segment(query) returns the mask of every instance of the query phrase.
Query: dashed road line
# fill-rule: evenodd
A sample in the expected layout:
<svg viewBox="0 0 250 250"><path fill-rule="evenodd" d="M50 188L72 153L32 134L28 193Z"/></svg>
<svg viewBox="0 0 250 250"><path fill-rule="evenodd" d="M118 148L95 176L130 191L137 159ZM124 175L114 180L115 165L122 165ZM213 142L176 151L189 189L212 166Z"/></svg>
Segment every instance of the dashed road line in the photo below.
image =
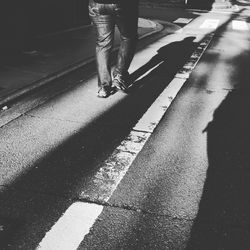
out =
<svg viewBox="0 0 250 250"><path fill-rule="evenodd" d="M91 227L95 221L97 217L102 213L103 207L95 204L91 204L80 202L76 202L70 206L61 218L57 222L52 228L45 236L36 249L37 250L73 250L77 249L85 235L88 234Z"/></svg>
<svg viewBox="0 0 250 250"><path fill-rule="evenodd" d="M200 26L199 28L202 29L210 29L215 30L218 26L220 22L220 20L218 19L206 19Z"/></svg>
<svg viewBox="0 0 250 250"><path fill-rule="evenodd" d="M107 159L99 170L90 181L88 187L79 195L79 201L71 205L57 222L45 236L38 246L37 250L76 250L80 244L88 233L100 215L104 207L102 204L107 203L109 199L139 153L150 137L178 93L188 78L190 74L213 38L213 34L206 35L191 56L189 61L184 65L183 69L179 71L170 83L149 108L127 136ZM94 203L98 200L98 204Z"/></svg>
<svg viewBox="0 0 250 250"><path fill-rule="evenodd" d="M180 18L176 19L173 23L183 24L187 24L191 22L193 19L194 18Z"/></svg>
<svg viewBox="0 0 250 250"><path fill-rule="evenodd" d="M209 45L214 36L214 32L210 34L206 35L199 44L199 45L196 49L192 54L190 58L184 65L177 73L175 76L176 78L187 79L189 78L191 73L194 69L202 55Z"/></svg>
<svg viewBox="0 0 250 250"><path fill-rule="evenodd" d="M244 31L249 30L249 29L248 25L246 21L234 20L232 22L232 29L235 30L239 30Z"/></svg>

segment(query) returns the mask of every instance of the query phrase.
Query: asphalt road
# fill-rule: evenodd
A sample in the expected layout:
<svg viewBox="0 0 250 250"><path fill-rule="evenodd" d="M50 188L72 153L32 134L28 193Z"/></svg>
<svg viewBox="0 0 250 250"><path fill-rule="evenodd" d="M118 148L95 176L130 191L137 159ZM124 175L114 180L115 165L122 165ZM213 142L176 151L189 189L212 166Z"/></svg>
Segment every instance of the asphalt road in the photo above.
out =
<svg viewBox="0 0 250 250"><path fill-rule="evenodd" d="M232 20L248 22L248 18L219 13L212 14L171 11L171 15L164 10L150 10L150 18L161 19L167 28L160 33L141 42L131 68L136 84L129 94L117 93L106 100L96 99L96 77L93 64L56 82L49 88L45 88L23 100L2 116L5 120L22 110L23 114L2 126L1 132L0 217L1 221L0 233L2 249L134 249L249 249L249 201L247 191L249 187L249 117L249 88L245 81L249 75L249 32L243 29L232 30ZM172 22L180 17L193 19L189 25ZM205 50L205 53L195 68L197 61Z"/></svg>

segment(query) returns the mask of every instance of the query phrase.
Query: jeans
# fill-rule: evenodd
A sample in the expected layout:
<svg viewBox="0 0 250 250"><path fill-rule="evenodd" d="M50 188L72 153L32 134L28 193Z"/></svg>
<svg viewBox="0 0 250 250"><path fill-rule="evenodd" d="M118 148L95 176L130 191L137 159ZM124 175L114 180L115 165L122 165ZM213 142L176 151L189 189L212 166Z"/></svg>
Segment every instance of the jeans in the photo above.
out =
<svg viewBox="0 0 250 250"><path fill-rule="evenodd" d="M138 0L125 0L132 3L106 4L102 4L96 3L92 0L89 1L89 14L95 28L97 37L96 42L96 60L98 76L98 86L111 85L112 80L111 71L111 53L113 46L115 28L117 25L120 35L120 43L117 60L113 74L119 74L125 77L128 73L128 69L134 56L138 35L137 36L138 20Z"/></svg>

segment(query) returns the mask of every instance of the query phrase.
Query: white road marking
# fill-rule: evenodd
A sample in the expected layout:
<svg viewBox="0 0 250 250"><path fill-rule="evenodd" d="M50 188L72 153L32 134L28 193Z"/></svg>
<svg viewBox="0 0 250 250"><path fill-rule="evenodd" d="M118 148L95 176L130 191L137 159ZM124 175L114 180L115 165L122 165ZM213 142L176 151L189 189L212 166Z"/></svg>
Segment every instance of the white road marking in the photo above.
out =
<svg viewBox="0 0 250 250"><path fill-rule="evenodd" d="M154 102L133 128L130 133L105 162L93 178L88 186L80 196L81 199L94 201L97 200L103 202L107 202L126 173L135 158L151 135L168 108L186 81L186 69L184 73L178 72L173 79L158 98ZM210 34L203 38L200 44L190 57L192 67L188 69L190 74L191 69L192 71L214 36ZM184 66L185 67L190 64L189 60ZM143 50L141 53L146 54Z"/></svg>
<svg viewBox="0 0 250 250"><path fill-rule="evenodd" d="M141 131L145 131L149 133L153 133L154 130L157 125L174 99L181 88L186 81L186 79L184 79L174 78L171 82L160 95L150 107L147 111L135 126L133 129L136 130Z"/></svg>
<svg viewBox="0 0 250 250"><path fill-rule="evenodd" d="M176 19L173 23L186 24L190 23L193 19L191 18L180 18Z"/></svg>
<svg viewBox="0 0 250 250"><path fill-rule="evenodd" d="M45 236L37 248L37 250L73 250L77 249L86 234L88 234L91 227L97 218L101 213L104 207L99 205L94 204L90 204L81 202L76 202L69 207L64 214L51 229Z"/></svg>
<svg viewBox="0 0 250 250"><path fill-rule="evenodd" d="M232 23L232 29L235 30L244 30L242 31L246 30L249 30L249 28L246 22L246 21L233 20Z"/></svg>
<svg viewBox="0 0 250 250"><path fill-rule="evenodd" d="M215 30L218 26L220 21L219 19L206 19L200 26L199 28L202 29L211 29Z"/></svg>
<svg viewBox="0 0 250 250"><path fill-rule="evenodd" d="M179 72L158 98L154 102L134 127L130 133L114 151L112 155L105 161L103 165L92 179L89 184L90 189L86 188L80 196L80 199L94 202L96 200L103 203L107 202L126 173L134 160L151 135L173 100L180 90L187 79L184 77L180 77L181 73ZM38 246L36 250L76 250L85 237L93 226L103 210L103 206L79 201L71 205L62 216L45 236ZM200 50L201 47L203 51L198 53L201 56L197 57L197 52L196 50L194 52L190 59L197 58L195 66L212 39L211 35L204 38L202 44L196 49ZM141 65L134 65L135 68L140 68L145 62L144 60ZM145 51L143 51L138 53L140 54L146 55Z"/></svg>

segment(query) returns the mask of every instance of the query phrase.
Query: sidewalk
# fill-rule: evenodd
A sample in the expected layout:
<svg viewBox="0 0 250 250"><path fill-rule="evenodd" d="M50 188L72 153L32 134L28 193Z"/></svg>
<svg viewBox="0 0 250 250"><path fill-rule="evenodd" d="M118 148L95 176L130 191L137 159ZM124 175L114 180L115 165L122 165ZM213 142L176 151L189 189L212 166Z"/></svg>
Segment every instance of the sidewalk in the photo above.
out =
<svg viewBox="0 0 250 250"><path fill-rule="evenodd" d="M34 51L24 52L20 52L20 54L6 55L0 67L0 105L1 105L17 97L72 71L94 60L94 54L95 38L94 31L91 25L68 31L63 33L59 33L36 39L36 48ZM161 30L162 26L155 22L145 19L140 18L138 32L140 38L150 35ZM118 34L116 34L114 48L117 47L119 40Z"/></svg>

